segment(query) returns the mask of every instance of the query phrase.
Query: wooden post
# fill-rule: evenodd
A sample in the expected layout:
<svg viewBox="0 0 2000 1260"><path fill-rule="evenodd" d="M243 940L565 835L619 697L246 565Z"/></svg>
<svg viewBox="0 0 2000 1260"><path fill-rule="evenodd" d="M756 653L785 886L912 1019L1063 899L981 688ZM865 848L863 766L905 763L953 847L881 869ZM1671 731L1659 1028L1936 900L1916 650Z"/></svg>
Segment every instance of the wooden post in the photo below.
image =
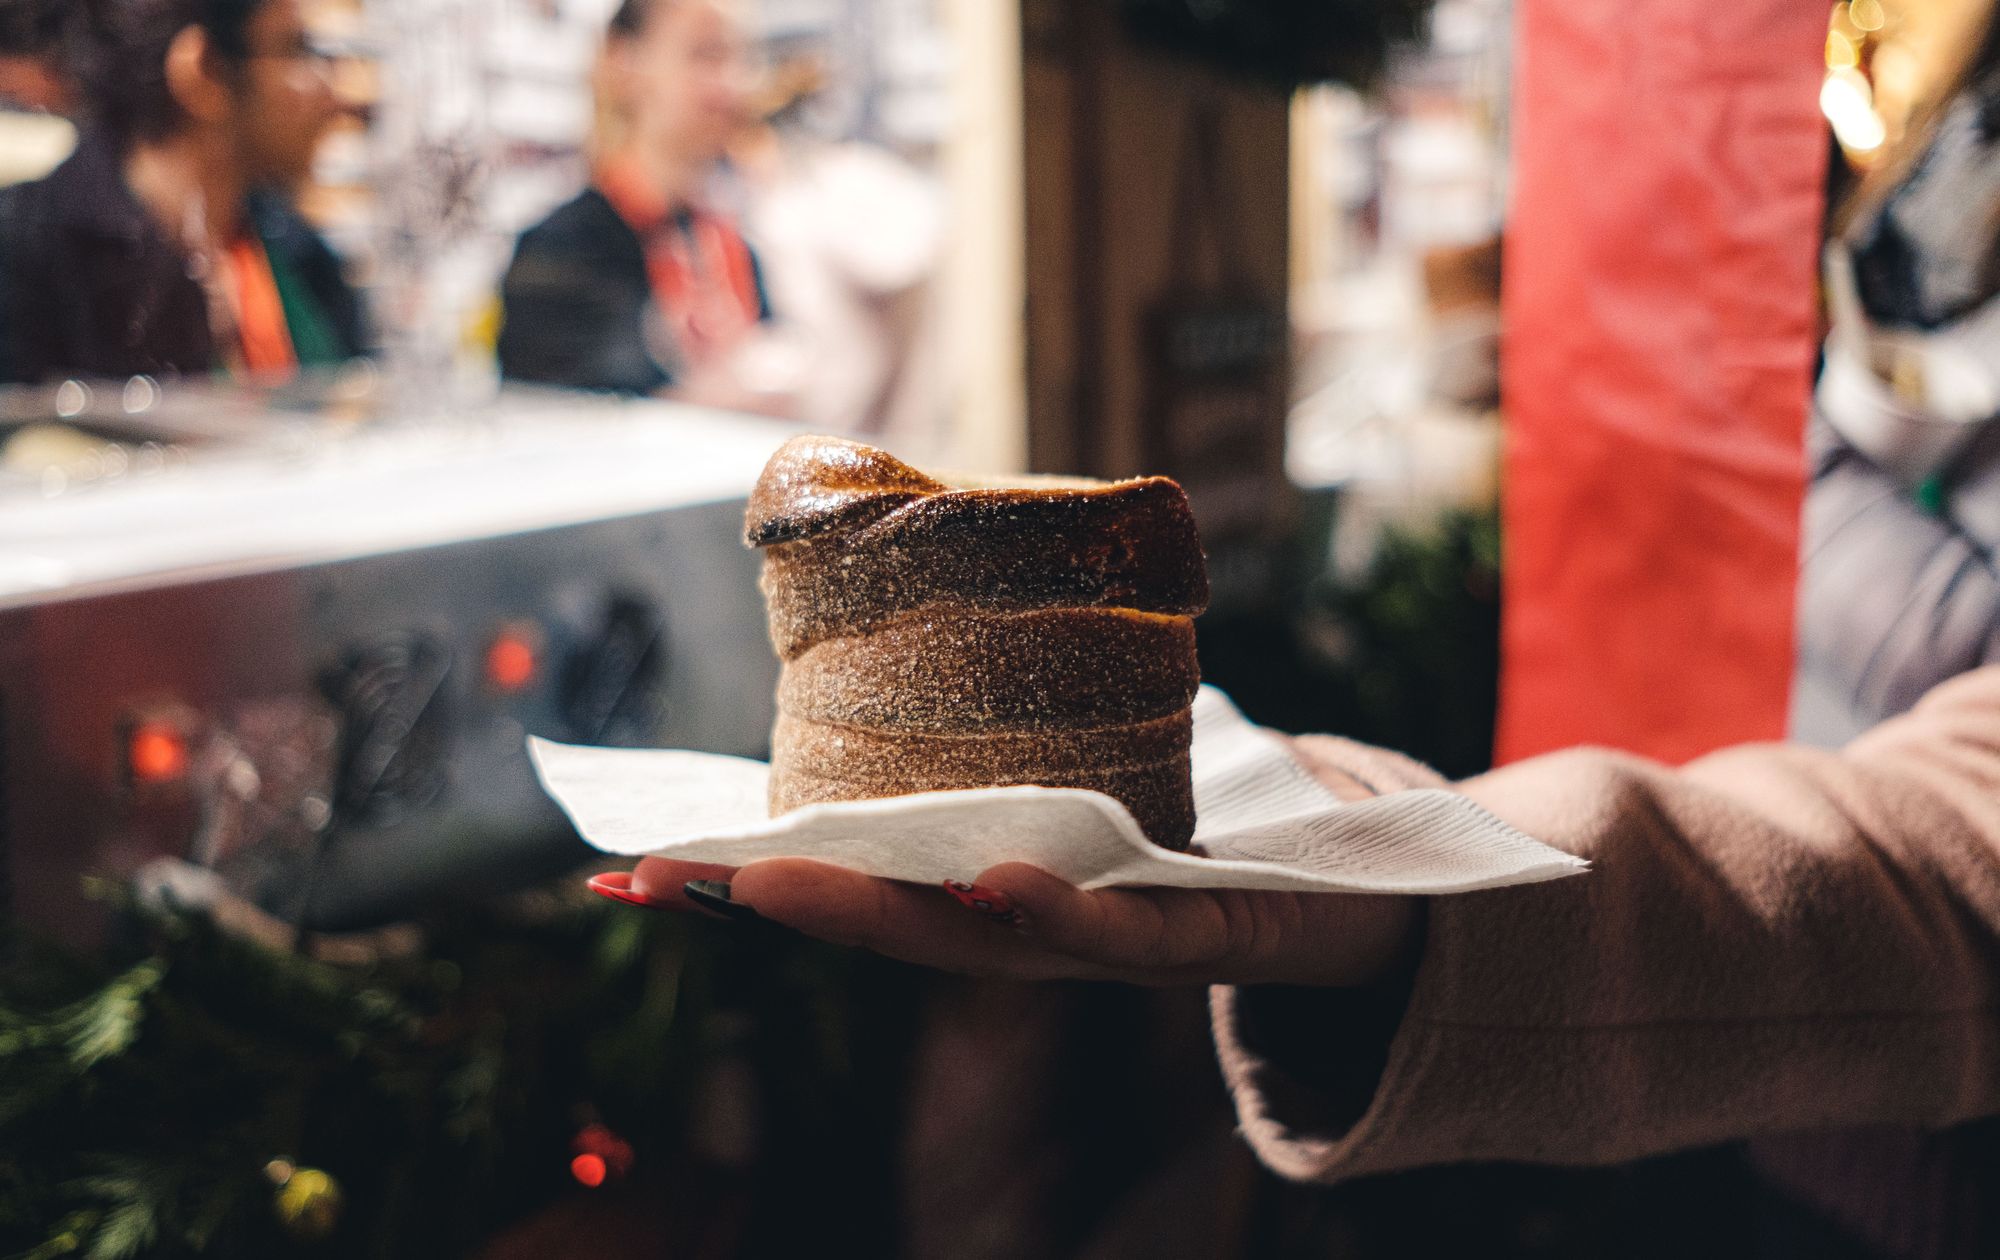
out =
<svg viewBox="0 0 2000 1260"><path fill-rule="evenodd" d="M1027 0L1021 12L1028 462L1032 469L1116 477L1161 472L1181 480L1190 494L1217 572L1219 593L1261 585L1268 575L1252 573L1286 526L1291 504L1282 461L1290 360L1287 322L1289 97L1281 88L1234 79L1196 62L1133 44L1109 0Z"/></svg>

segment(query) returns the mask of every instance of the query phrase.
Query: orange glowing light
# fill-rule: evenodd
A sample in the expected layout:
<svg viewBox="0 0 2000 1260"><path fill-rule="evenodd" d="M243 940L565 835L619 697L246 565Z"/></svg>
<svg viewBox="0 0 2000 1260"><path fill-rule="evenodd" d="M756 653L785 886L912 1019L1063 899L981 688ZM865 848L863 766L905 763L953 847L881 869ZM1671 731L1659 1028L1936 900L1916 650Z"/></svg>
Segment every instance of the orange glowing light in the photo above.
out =
<svg viewBox="0 0 2000 1260"><path fill-rule="evenodd" d="M533 681L538 664L534 646L527 637L517 631L502 631L489 645L484 661L486 678L494 688L503 692L519 692Z"/></svg>
<svg viewBox="0 0 2000 1260"><path fill-rule="evenodd" d="M165 783L181 779L188 770L189 752L185 736L173 726L160 722L147 722L136 727L129 736L127 750L128 765L134 781L146 783Z"/></svg>
<svg viewBox="0 0 2000 1260"><path fill-rule="evenodd" d="M581 1184L587 1187L594 1188L601 1186L607 1177L607 1166L605 1160L597 1154L585 1153L574 1156L570 1166L573 1177Z"/></svg>

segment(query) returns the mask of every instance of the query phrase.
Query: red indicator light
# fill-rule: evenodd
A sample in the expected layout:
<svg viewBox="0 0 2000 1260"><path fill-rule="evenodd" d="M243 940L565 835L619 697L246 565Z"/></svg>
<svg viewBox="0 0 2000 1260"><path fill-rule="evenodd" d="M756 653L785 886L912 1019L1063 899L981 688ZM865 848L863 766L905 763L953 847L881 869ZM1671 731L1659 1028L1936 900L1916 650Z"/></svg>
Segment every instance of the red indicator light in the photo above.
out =
<svg viewBox="0 0 2000 1260"><path fill-rule="evenodd" d="M484 660L485 675L489 684L499 691L511 693L523 690L533 681L538 665L534 643L520 631L507 630L497 635L488 648Z"/></svg>
<svg viewBox="0 0 2000 1260"><path fill-rule="evenodd" d="M133 780L142 783L159 784L179 780L187 773L189 762L189 752L186 738L180 730L170 724L155 721L143 723L133 729L128 739L127 762Z"/></svg>
<svg viewBox="0 0 2000 1260"><path fill-rule="evenodd" d="M630 1171L634 1162L634 1150L629 1143L601 1123L593 1122L580 1129L572 1141L573 1156L569 1168L574 1179L584 1186L593 1188L622 1180Z"/></svg>

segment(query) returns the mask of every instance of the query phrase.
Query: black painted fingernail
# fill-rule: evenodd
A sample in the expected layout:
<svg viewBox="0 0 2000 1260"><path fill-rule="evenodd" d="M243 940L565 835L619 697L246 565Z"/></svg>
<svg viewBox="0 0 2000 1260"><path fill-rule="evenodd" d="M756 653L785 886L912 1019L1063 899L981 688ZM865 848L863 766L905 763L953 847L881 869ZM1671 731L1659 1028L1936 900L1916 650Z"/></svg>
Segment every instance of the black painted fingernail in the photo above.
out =
<svg viewBox="0 0 2000 1260"><path fill-rule="evenodd" d="M738 921L763 921L762 916L749 906L734 902L731 897L731 886L727 881L707 880L695 880L684 883L683 890L686 897L698 906L717 914Z"/></svg>

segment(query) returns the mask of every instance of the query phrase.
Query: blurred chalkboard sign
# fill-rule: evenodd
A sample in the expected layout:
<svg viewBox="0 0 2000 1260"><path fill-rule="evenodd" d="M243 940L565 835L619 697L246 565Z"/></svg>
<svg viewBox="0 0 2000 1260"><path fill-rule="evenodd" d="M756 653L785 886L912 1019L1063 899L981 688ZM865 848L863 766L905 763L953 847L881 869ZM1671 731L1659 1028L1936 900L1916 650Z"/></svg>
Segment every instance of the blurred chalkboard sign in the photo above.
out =
<svg viewBox="0 0 2000 1260"><path fill-rule="evenodd" d="M1223 181L1219 107L1212 98L1200 98L1190 107L1180 158L1165 291L1152 303L1145 320L1145 375L1149 397L1146 419L1148 467L1173 475L1187 489L1206 542L1269 539L1283 527L1288 505L1283 461L1289 333L1285 295L1260 286L1244 257L1244 243L1235 226L1234 198L1241 190Z"/></svg>

